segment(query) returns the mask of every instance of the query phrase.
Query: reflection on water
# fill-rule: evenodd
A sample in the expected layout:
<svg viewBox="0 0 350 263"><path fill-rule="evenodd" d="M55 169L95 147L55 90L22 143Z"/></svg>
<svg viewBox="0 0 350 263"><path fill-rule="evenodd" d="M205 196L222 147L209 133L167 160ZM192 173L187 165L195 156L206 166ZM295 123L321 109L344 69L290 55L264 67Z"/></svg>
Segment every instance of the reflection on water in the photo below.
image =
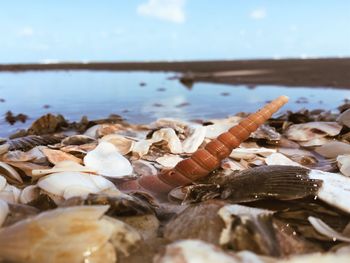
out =
<svg viewBox="0 0 350 263"><path fill-rule="evenodd" d="M350 98L350 91L340 90L300 88L264 87L257 87L253 89L242 86L237 87L226 85L197 83L190 91L177 81L167 79L173 74L149 73L120 73L98 72L65 72L35 73L0 73L0 98L6 101L0 103L0 135L5 136L20 128L27 127L34 119L48 112L60 113L70 120L79 120L83 114L93 118L105 117L112 113L119 114L126 118L131 123L146 123L160 117L167 117L189 119L207 119L231 115L241 111L254 111L266 102L282 94L289 96L292 100L283 110L295 110L304 107L311 109L319 108L334 109L346 98ZM20 123L10 126L4 121L5 113L9 110L16 114L21 113L26 113L30 117L25 124ZM143 81L147 85L140 85Z"/></svg>

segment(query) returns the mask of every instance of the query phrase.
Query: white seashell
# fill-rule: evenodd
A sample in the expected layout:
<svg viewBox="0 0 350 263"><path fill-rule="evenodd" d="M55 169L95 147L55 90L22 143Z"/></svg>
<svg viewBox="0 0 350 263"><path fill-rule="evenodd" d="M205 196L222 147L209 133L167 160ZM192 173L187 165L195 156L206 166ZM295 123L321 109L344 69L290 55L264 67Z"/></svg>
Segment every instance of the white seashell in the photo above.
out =
<svg viewBox="0 0 350 263"><path fill-rule="evenodd" d="M126 137L116 134L108 134L110 135L106 135L99 140L102 141L106 141L113 144L116 148L120 154L125 155L132 151L133 147L135 143L134 141L126 138Z"/></svg>
<svg viewBox="0 0 350 263"><path fill-rule="evenodd" d="M140 158L148 153L150 146L151 148L152 142L148 140L142 140L135 142L135 143L132 150L134 156L135 154L137 158Z"/></svg>
<svg viewBox="0 0 350 263"><path fill-rule="evenodd" d="M3 188L1 192L0 190L0 199L7 201L9 203L18 203L20 194L21 194L21 190L17 188L16 187L9 184L7 184L4 189Z"/></svg>
<svg viewBox="0 0 350 263"><path fill-rule="evenodd" d="M339 155L336 160L341 173L346 176L349 176L350 178L350 155Z"/></svg>
<svg viewBox="0 0 350 263"><path fill-rule="evenodd" d="M43 163L47 160L45 156L40 149L46 147L41 146L37 146L35 147L29 151L25 152L18 150L10 151L8 152L2 156L2 160L5 162L23 162L30 161L34 163Z"/></svg>
<svg viewBox="0 0 350 263"><path fill-rule="evenodd" d="M140 176L145 175L157 175L158 172L156 168L150 162L142 160L137 160L132 162L132 165L135 173Z"/></svg>
<svg viewBox="0 0 350 263"><path fill-rule="evenodd" d="M190 125L189 127L188 125L189 135L182 143L182 148L184 153L194 153L203 142L206 135L206 127L205 127L201 125Z"/></svg>
<svg viewBox="0 0 350 263"><path fill-rule="evenodd" d="M312 179L319 179L323 181L322 187L319 190L317 196L322 200L330 205L338 208L350 214L350 178L337 173L333 173L325 172L317 170L311 170L308 176Z"/></svg>
<svg viewBox="0 0 350 263"><path fill-rule="evenodd" d="M302 166L302 165L296 162L295 162L284 155L280 153L274 153L270 155L265 159L266 164L269 165L285 165L298 166Z"/></svg>
<svg viewBox="0 0 350 263"><path fill-rule="evenodd" d="M245 167L238 162L236 161L234 161L228 158L227 158L223 160L222 159L221 166L224 169L228 169L234 171L241 171L247 168L245 168Z"/></svg>
<svg viewBox="0 0 350 263"><path fill-rule="evenodd" d="M54 173L40 179L37 184L40 188L52 194L59 196L69 195L69 188L77 194L78 193L77 188L85 189L80 191L80 194L74 196L80 196L85 197L87 193L98 193L110 189L116 189L113 183L101 176L78 172L62 172L58 173Z"/></svg>
<svg viewBox="0 0 350 263"><path fill-rule="evenodd" d="M6 219L7 216L9 212L9 207L7 203L8 202L4 202L6 201L0 199L0 229L2 225ZM1 259L1 255L0 257Z"/></svg>
<svg viewBox="0 0 350 263"><path fill-rule="evenodd" d="M87 153L87 154L84 158L84 164L88 167L92 168L96 170L98 174L108 177L116 178L120 178L126 176L131 175L133 170L129 160L122 156L118 151L114 145L108 142L101 141L95 149Z"/></svg>
<svg viewBox="0 0 350 263"><path fill-rule="evenodd" d="M98 137L97 132L101 125L97 124L98 125L95 125L89 128L85 131L83 135L93 138L97 139Z"/></svg>
<svg viewBox="0 0 350 263"><path fill-rule="evenodd" d="M21 191L21 193L19 199L20 203L25 204L26 204L34 200L38 197L40 193L40 189L35 185L30 185L26 187Z"/></svg>
<svg viewBox="0 0 350 263"><path fill-rule="evenodd" d="M341 155L350 154L350 145L346 143L337 141L331 141L333 142L328 142L328 143L321 146L315 149L316 152L328 158L335 158L339 155Z"/></svg>
<svg viewBox="0 0 350 263"><path fill-rule="evenodd" d="M33 177L37 177L53 173L62 172L79 172L92 173L96 173L96 170L93 169L88 167L83 166L73 161L67 160L68 161L63 161L56 164L53 168L49 169L37 170L32 170L32 175Z"/></svg>
<svg viewBox="0 0 350 263"><path fill-rule="evenodd" d="M211 244L198 240L193 240L190 239L186 240L178 241L166 246L164 254L156 256L154 263L174 263L178 262L189 263L211 263L215 262L226 263L232 263L243 262L234 257L225 253L225 252Z"/></svg>
<svg viewBox="0 0 350 263"><path fill-rule="evenodd" d="M342 125L349 127L350 127L350 109L349 109L345 111L338 116L337 121L339 123Z"/></svg>
<svg viewBox="0 0 350 263"><path fill-rule="evenodd" d="M262 147L258 148L246 148L240 147L233 149L233 150L230 155L231 158L238 159L251 159L255 158L256 155L260 155L265 157L271 155L272 153L276 153L276 150L274 149L270 149Z"/></svg>
<svg viewBox="0 0 350 263"><path fill-rule="evenodd" d="M177 164L178 163L184 159L176 155L164 155L164 156L157 158L156 161L157 162L163 166L165 168L174 168Z"/></svg>
<svg viewBox="0 0 350 263"><path fill-rule="evenodd" d="M163 140L167 142L171 153L182 153L183 149L182 150L182 145L180 140L177 136L174 130L170 128L163 128L159 130L154 132L151 139L150 140L152 143L159 142Z"/></svg>
<svg viewBox="0 0 350 263"><path fill-rule="evenodd" d="M4 189L7 184L7 181L5 177L1 175L0 176L0 192Z"/></svg>
<svg viewBox="0 0 350 263"><path fill-rule="evenodd" d="M2 173L6 178L7 176L8 180L13 179L17 182L19 183L23 183L23 181L21 177L17 171L9 165L5 163L0 161L0 173Z"/></svg>
<svg viewBox="0 0 350 263"><path fill-rule="evenodd" d="M42 151L49 161L51 163L55 165L56 164L63 161L72 161L78 163L82 163L82 159L78 158L71 154L64 152L60 150L56 150L47 148L43 148Z"/></svg>
<svg viewBox="0 0 350 263"><path fill-rule="evenodd" d="M288 138L289 139L296 141L308 141L317 138L328 136L335 136L339 134L342 128L343 127L335 122L307 122L309 123L299 124L295 124L290 126L285 133L285 134Z"/></svg>

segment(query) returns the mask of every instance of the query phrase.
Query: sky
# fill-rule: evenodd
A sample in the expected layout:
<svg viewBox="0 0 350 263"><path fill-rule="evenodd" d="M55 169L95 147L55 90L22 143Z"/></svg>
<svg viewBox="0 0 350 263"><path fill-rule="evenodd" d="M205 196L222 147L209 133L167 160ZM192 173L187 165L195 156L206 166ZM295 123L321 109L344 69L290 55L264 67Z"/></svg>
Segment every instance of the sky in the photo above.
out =
<svg viewBox="0 0 350 263"><path fill-rule="evenodd" d="M60 61L138 61L183 60L279 58L343 57L350 56L350 0L314 0L302 1L272 0L268 1L258 0L134 0L130 1L114 0L49 0L12 0L0 2L0 63L38 62L45 63Z"/></svg>

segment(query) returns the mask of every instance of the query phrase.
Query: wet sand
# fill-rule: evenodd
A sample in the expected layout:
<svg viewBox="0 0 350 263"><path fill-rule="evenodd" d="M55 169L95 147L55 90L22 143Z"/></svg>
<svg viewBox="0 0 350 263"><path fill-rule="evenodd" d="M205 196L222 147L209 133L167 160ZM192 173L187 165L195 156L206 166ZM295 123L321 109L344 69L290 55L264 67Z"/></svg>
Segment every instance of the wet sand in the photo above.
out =
<svg viewBox="0 0 350 263"><path fill-rule="evenodd" d="M102 62L80 63L67 62L46 64L4 64L0 65L0 72L46 71L56 71L61 70L65 71L76 70L109 71L146 71L177 72L182 73L179 79L185 84L190 86L192 82L209 82L239 85L245 84L253 87L256 85L276 85L296 87L331 87L345 89L350 89L350 79L349 75L350 67L350 58L325 58L321 59L292 59L270 60L243 60L211 61L156 62Z"/></svg>

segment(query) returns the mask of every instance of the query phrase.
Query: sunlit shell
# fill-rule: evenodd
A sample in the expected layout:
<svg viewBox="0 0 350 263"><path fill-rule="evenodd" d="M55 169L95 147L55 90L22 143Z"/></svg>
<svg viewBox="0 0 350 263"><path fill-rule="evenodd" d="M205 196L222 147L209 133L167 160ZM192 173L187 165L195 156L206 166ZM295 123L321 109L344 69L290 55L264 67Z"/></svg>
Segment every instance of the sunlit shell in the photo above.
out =
<svg viewBox="0 0 350 263"><path fill-rule="evenodd" d="M98 125L95 125L86 130L83 135L93 138L97 139L98 138L97 133L97 132L101 125L100 124L96 124Z"/></svg>
<svg viewBox="0 0 350 263"><path fill-rule="evenodd" d="M153 143L162 141L166 141L168 145L169 149L171 153L182 153L183 149L182 150L182 145L180 140L177 136L174 130L170 128L163 128L154 132L151 139L149 140Z"/></svg>
<svg viewBox="0 0 350 263"><path fill-rule="evenodd" d="M189 125L187 129L188 133L188 137L182 142L182 148L184 153L194 153L203 142L206 135L206 127L199 125Z"/></svg>
<svg viewBox="0 0 350 263"><path fill-rule="evenodd" d="M0 229L2 225L6 219L7 216L9 212L9 208L8 204L4 200L0 199ZM0 257L1 259L1 255Z"/></svg>
<svg viewBox="0 0 350 263"><path fill-rule="evenodd" d="M184 159L177 155L164 155L164 156L157 158L156 161L157 162L163 166L165 168L172 168L176 166L181 160L183 160Z"/></svg>
<svg viewBox="0 0 350 263"><path fill-rule="evenodd" d="M114 233L117 232L116 225L100 217L107 211L108 206L77 206L79 207L61 208L42 213L37 216L21 221L16 224L0 229L0 256L4 261L25 262L86 262L87 257L108 243Z"/></svg>
<svg viewBox="0 0 350 263"><path fill-rule="evenodd" d="M241 117L235 116L225 119L215 120L210 120L213 124L206 126L206 135L205 137L210 139L214 139L235 125L237 125L241 119Z"/></svg>
<svg viewBox="0 0 350 263"><path fill-rule="evenodd" d="M337 121L339 123L342 125L344 125L348 127L350 127L350 109L349 109L345 111L338 116Z"/></svg>
<svg viewBox="0 0 350 263"><path fill-rule="evenodd" d="M88 167L83 166L73 161L67 160L68 161L63 161L58 163L53 167L49 169L32 170L32 176L35 177L39 177L48 174L60 172L79 172L92 173L96 173L96 170L93 169Z"/></svg>
<svg viewBox="0 0 350 263"><path fill-rule="evenodd" d="M19 199L20 203L25 204L26 204L32 201L38 197L40 193L40 189L35 185L30 185L26 187L21 191L21 193Z"/></svg>
<svg viewBox="0 0 350 263"><path fill-rule="evenodd" d="M97 147L97 142L91 142L93 143L89 143L80 145L68 145L60 148L61 151L69 153L76 153L85 154L90 151Z"/></svg>
<svg viewBox="0 0 350 263"><path fill-rule="evenodd" d="M219 248L215 246L199 240L189 239L188 240L178 241L166 246L165 251L154 259L154 263L174 263L178 262L185 263L197 263L195 262L208 263L218 262L223 263L232 263L243 262L235 257L226 253Z"/></svg>
<svg viewBox="0 0 350 263"><path fill-rule="evenodd" d="M335 136L339 134L342 128L343 127L335 122L308 122L310 123L297 124L291 125L285 133L286 136L290 139L296 141L308 141L317 138L328 136Z"/></svg>
<svg viewBox="0 0 350 263"><path fill-rule="evenodd" d="M137 160L132 162L132 165L135 173L140 176L143 175L156 175L158 171L157 170L150 162L142 160Z"/></svg>
<svg viewBox="0 0 350 263"><path fill-rule="evenodd" d="M68 153L63 152L63 151L46 148L41 150L44 154L52 164L56 164L60 162L69 160L78 163L82 163L82 160Z"/></svg>
<svg viewBox="0 0 350 263"><path fill-rule="evenodd" d="M333 142L328 142L328 143L321 146L315 149L316 152L328 158L335 158L339 155L341 155L350 154L350 145L346 143L337 141L331 141Z"/></svg>
<svg viewBox="0 0 350 263"><path fill-rule="evenodd" d="M4 175L6 177L7 181L12 182L19 183L23 183L23 181L21 177L17 171L9 165L3 162L0 162L0 174Z"/></svg>
<svg viewBox="0 0 350 263"><path fill-rule="evenodd" d="M339 155L336 160L339 168L342 174L350 177L350 155Z"/></svg>
<svg viewBox="0 0 350 263"><path fill-rule="evenodd" d="M21 190L14 186L9 184L5 184L7 185L0 191L0 199L2 199L8 202L9 203L18 203L21 191Z"/></svg>
<svg viewBox="0 0 350 263"><path fill-rule="evenodd" d="M128 159L127 159L120 154L114 145L108 142L101 141L97 147L93 150L87 153L87 154L84 158L84 164L88 167L92 168L96 170L98 174L109 177L118 178L131 175L133 170L133 169Z"/></svg>
<svg viewBox="0 0 350 263"><path fill-rule="evenodd" d="M36 164L35 163L27 162L7 162L12 166L18 168L18 170L19 170L23 171L25 175L31 177L32 175L32 171L35 170L39 169L40 170L45 169L49 169L49 166Z"/></svg>
<svg viewBox="0 0 350 263"><path fill-rule="evenodd" d="M280 153L274 153L270 155L265 159L266 164L269 165L282 165L299 166L303 166L296 162L295 162L284 155Z"/></svg>
<svg viewBox="0 0 350 263"><path fill-rule="evenodd" d="M152 142L148 140L141 140L136 142L135 141L132 152L133 152L133 156L137 157L135 158L140 158L148 153L150 146L151 148Z"/></svg>
<svg viewBox="0 0 350 263"><path fill-rule="evenodd" d="M178 132L179 133L184 133L186 128L188 125L188 123L178 119L168 118L163 118L159 119L149 125L150 129L170 128L171 128Z"/></svg>
<svg viewBox="0 0 350 263"><path fill-rule="evenodd" d="M270 154L276 153L276 150L274 149L270 149L262 147L258 148L248 148L238 147L231 152L230 157L238 160L242 159L246 159L247 160L255 158L256 155L267 156L272 155Z"/></svg>
<svg viewBox="0 0 350 263"><path fill-rule="evenodd" d="M54 173L40 179L37 185L42 189L52 194L63 197L65 195L66 197L79 196L86 197L90 193L97 193L102 192L109 189L116 189L113 183L101 176L93 175L85 173L77 172L61 172L59 173ZM69 190L72 190L73 195L69 193Z"/></svg>
<svg viewBox="0 0 350 263"><path fill-rule="evenodd" d="M117 149L120 154L125 155L132 151L135 142L120 135L116 134L108 134L110 135L106 135L99 140L101 141L105 141L113 144Z"/></svg>
<svg viewBox="0 0 350 263"><path fill-rule="evenodd" d="M240 171L245 169L248 168L244 166L239 162L235 161L228 158L225 158L221 163L221 168L226 169L228 169L232 171Z"/></svg>

